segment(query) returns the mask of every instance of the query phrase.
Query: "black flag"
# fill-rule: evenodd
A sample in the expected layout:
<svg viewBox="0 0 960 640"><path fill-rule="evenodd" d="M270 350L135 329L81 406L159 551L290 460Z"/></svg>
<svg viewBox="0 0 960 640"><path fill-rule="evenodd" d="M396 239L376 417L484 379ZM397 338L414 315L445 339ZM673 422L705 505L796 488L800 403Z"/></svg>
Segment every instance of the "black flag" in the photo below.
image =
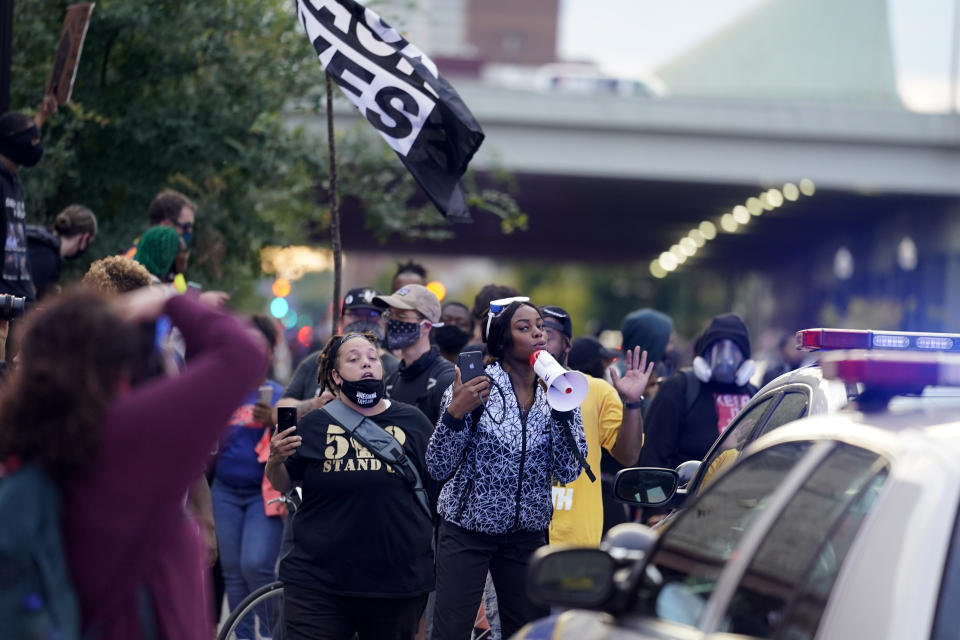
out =
<svg viewBox="0 0 960 640"><path fill-rule="evenodd" d="M324 67L347 96L399 156L404 164L441 212L450 218L469 219L469 213L459 181L484 138L481 128L450 84L440 76L433 61L381 20L377 14L352 0L298 0L299 17Z"/></svg>

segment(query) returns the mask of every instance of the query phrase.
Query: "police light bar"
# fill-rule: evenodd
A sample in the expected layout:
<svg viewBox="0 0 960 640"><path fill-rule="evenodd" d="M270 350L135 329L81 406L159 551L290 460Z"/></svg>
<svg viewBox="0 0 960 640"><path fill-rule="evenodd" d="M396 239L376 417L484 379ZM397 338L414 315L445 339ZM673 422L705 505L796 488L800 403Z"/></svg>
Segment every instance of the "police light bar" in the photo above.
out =
<svg viewBox="0 0 960 640"><path fill-rule="evenodd" d="M848 383L862 383L865 387L870 388L910 391L918 391L927 386L960 386L960 355L937 353L926 353L908 352L902 353L853 350L855 351L838 351L825 355L821 362L822 371L825 378L839 380Z"/></svg>
<svg viewBox="0 0 960 640"><path fill-rule="evenodd" d="M960 352L960 334L946 333L929 333L816 328L798 331L796 335L797 349L806 351L845 349L890 350L924 352Z"/></svg>

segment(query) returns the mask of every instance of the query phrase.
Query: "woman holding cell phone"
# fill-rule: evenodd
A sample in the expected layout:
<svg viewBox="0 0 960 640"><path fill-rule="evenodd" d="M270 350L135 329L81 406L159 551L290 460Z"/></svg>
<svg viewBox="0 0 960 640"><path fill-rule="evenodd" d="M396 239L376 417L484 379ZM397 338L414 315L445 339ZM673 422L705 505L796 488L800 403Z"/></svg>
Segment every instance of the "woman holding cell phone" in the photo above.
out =
<svg viewBox="0 0 960 640"><path fill-rule="evenodd" d="M546 347L543 321L537 308L526 297L493 301L482 331L489 357L483 374L463 383L464 372L458 371L454 383L444 394L441 416L427 450L428 469L435 480L445 482L438 501L437 594L432 640L461 640L469 637L489 569L497 592L503 637L509 637L524 624L542 613L530 601L525 590L525 571L530 554L545 542L552 511L552 483L574 481L582 469L568 437L571 433L581 458L587 454L580 409L561 413L550 408L530 362L531 354Z"/></svg>
<svg viewBox="0 0 960 640"><path fill-rule="evenodd" d="M286 493L296 484L302 486L303 500L293 519L293 546L280 563L280 579L284 584L284 610L288 639L348 640L355 633L360 640L413 640L433 579L432 522L403 478L354 438L332 417L329 406L307 412L297 425L273 435L266 473L276 489ZM384 398L383 370L374 334L349 333L329 339L320 356L319 382L324 389L335 390L340 401L350 410L370 420L396 440L424 478L428 478L423 457L432 426L418 408Z"/></svg>

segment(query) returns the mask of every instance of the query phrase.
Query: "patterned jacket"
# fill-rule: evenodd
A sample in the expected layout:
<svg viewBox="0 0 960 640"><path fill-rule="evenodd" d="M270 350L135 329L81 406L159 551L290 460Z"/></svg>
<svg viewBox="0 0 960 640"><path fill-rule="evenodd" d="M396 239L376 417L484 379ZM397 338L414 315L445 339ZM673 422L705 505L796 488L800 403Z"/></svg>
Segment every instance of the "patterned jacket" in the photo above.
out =
<svg viewBox="0 0 960 640"><path fill-rule="evenodd" d="M508 374L496 363L486 367L485 373L494 383L485 410L478 409L456 422L446 411L452 399L452 384L444 393L439 421L427 447L426 461L431 477L444 484L439 497L438 512L447 521L467 529L488 534L497 534L521 530L540 531L547 529L552 515L552 483L573 482L582 469L561 431L567 429L585 459L587 450L580 409L562 413L551 410L542 387L537 385L535 400L524 425Z"/></svg>

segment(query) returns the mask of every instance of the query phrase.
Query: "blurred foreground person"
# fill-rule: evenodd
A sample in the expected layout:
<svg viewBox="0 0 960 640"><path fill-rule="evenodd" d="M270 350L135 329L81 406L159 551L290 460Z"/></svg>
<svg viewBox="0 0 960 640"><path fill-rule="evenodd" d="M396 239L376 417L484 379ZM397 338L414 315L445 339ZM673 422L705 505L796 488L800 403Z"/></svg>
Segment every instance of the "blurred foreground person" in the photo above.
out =
<svg viewBox="0 0 960 640"><path fill-rule="evenodd" d="M275 489L288 493L296 483L302 487L303 500L293 519L293 548L282 556L279 575L284 584L284 614L288 640L348 640L355 635L360 640L413 640L433 583L432 523L425 496L418 499L405 474L413 466L424 481L428 478L423 458L432 426L416 407L385 398L383 370L374 335L350 333L330 338L320 356L320 386L336 392L338 399L303 416L298 425L273 435L265 473ZM370 442L365 446L359 432L348 431L345 417L358 422L371 422L380 439L401 447L407 463L388 466Z"/></svg>
<svg viewBox="0 0 960 640"><path fill-rule="evenodd" d="M105 640L126 640L148 637L175 640L209 640L212 631L207 596L202 584L203 559L196 526L183 511L184 493L201 471L229 417L248 389L260 380L267 365L262 340L230 316L183 296L170 297L169 288L148 288L112 301L88 290L71 291L28 319L19 363L0 399L0 459L43 469L61 494L63 544L79 606L83 636ZM130 379L150 356L144 346L144 330L163 313L182 331L191 356L183 373L175 378L158 378L132 388ZM17 471L2 482L14 482Z"/></svg>

